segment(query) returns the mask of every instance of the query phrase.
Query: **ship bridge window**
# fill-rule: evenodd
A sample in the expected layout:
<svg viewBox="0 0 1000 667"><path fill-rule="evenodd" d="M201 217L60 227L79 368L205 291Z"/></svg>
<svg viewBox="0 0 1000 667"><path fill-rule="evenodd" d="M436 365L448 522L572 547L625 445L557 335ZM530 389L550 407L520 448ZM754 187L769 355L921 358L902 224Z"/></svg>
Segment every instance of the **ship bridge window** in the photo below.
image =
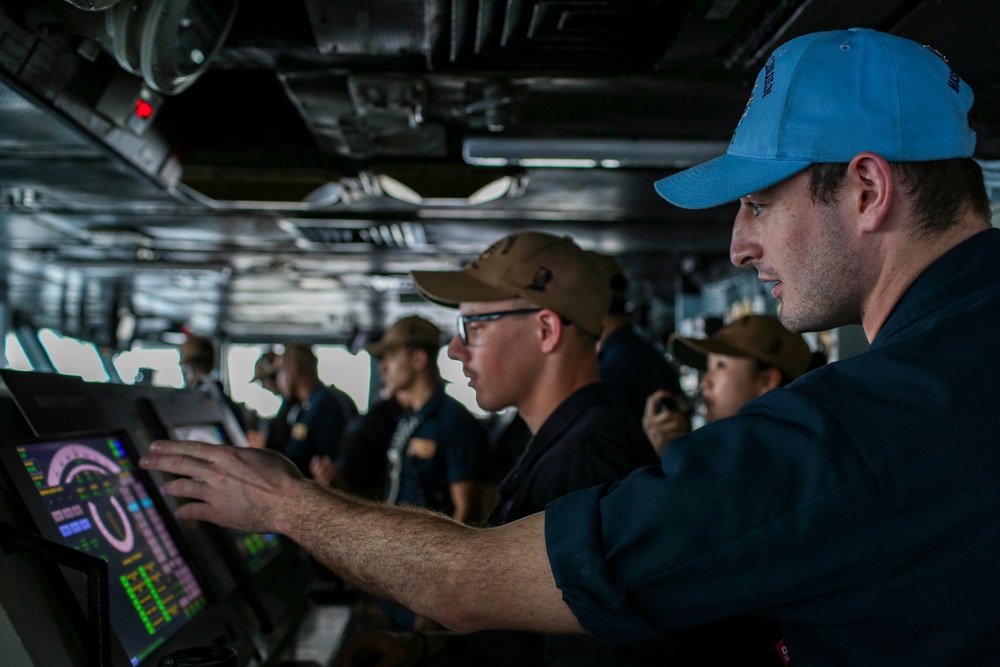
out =
<svg viewBox="0 0 1000 667"><path fill-rule="evenodd" d="M442 378L447 383L445 392L461 403L474 415L484 418L488 413L481 409L477 403L475 391L469 386L469 378L464 375L461 362L448 357L446 345L439 353L438 363Z"/></svg>
<svg viewBox="0 0 1000 667"><path fill-rule="evenodd" d="M337 386L352 398L361 413L367 412L371 380L371 357L365 350L353 355L344 345L314 345L313 350L317 357L319 380L325 384ZM271 349L280 354L282 346L235 344L229 344L226 348L226 370L231 398L236 402L244 404L264 418L270 418L276 415L281 403L280 399L253 381L254 366L260 355Z"/></svg>
<svg viewBox="0 0 1000 667"><path fill-rule="evenodd" d="M7 368L20 371L30 371L34 369L15 333L10 332L6 334L5 343L5 355Z"/></svg>
<svg viewBox="0 0 1000 667"><path fill-rule="evenodd" d="M370 392L372 360L368 352L363 350L354 355L344 345L318 345L313 347L318 359L318 370L321 381L327 384L333 384L348 394L354 401L361 413L367 413Z"/></svg>
<svg viewBox="0 0 1000 667"><path fill-rule="evenodd" d="M113 360L113 365L124 384L151 384L157 386L178 388L183 387L184 383L180 365L180 358L178 348L173 346L148 346L138 340L130 350L119 353Z"/></svg>
<svg viewBox="0 0 1000 667"><path fill-rule="evenodd" d="M264 345L230 344L226 346L225 360L230 396L234 402L244 404L264 418L270 419L276 415L281 405L281 399L253 381L254 366L258 358L272 346Z"/></svg>
<svg viewBox="0 0 1000 667"><path fill-rule="evenodd" d="M38 332L38 338L58 373L68 375L77 375L86 381L107 382L111 379L106 369L94 344L67 336L62 335L50 329L42 329Z"/></svg>

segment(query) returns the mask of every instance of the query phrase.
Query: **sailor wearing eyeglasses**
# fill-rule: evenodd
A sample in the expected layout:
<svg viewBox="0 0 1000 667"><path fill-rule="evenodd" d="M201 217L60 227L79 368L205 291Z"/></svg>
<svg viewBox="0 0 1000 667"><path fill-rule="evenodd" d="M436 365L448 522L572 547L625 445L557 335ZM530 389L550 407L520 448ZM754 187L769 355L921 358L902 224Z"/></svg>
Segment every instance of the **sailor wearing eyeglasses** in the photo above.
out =
<svg viewBox="0 0 1000 667"><path fill-rule="evenodd" d="M543 510L547 502L582 488L622 479L637 467L659 463L654 450L639 426L617 404L609 386L599 382L596 347L610 300L610 291L597 264L569 238L529 230L503 237L461 271L416 271L411 274L420 292L431 301L459 309L456 332L448 347L449 356L461 362L481 408L492 412L515 406L533 434L524 453L499 486L496 500L487 525L501 525ZM585 636L547 636L510 632L490 632L452 639L446 649L459 664L544 665L546 655L608 655L612 653ZM644 652L662 655L660 646L643 647Z"/></svg>

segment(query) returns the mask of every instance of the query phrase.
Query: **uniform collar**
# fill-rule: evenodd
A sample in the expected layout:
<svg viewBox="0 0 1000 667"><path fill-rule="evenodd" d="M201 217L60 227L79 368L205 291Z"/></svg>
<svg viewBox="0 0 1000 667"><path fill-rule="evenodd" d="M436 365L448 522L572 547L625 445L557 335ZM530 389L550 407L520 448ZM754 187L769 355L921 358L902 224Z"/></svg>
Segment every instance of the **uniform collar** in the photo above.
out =
<svg viewBox="0 0 1000 667"><path fill-rule="evenodd" d="M954 247L932 263L921 273L897 303L886 322L872 342L871 347L877 347L911 325L929 316L939 315L943 308L1000 281L1000 262L995 261L1000 254L1000 229L991 228L978 233Z"/></svg>
<svg viewBox="0 0 1000 667"><path fill-rule="evenodd" d="M415 411L407 409L405 414L419 416L422 420L436 411L444 401L446 396L444 384L439 382L435 387L430 397L419 410Z"/></svg>
<svg viewBox="0 0 1000 667"><path fill-rule="evenodd" d="M561 403L545 421L539 430L530 440L522 459L525 464L541 455L569 429L573 424L578 422L581 416L597 404L609 404L614 402L615 398L610 386L602 382L594 382L577 390Z"/></svg>

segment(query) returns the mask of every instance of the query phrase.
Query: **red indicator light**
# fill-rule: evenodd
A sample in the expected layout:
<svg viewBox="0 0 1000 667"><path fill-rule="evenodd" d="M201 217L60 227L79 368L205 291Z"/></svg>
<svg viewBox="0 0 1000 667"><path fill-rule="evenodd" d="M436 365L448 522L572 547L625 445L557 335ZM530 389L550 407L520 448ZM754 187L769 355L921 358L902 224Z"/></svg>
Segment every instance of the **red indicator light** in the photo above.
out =
<svg viewBox="0 0 1000 667"><path fill-rule="evenodd" d="M149 103L141 99L136 100L135 110L136 116L142 119L150 118L155 110Z"/></svg>

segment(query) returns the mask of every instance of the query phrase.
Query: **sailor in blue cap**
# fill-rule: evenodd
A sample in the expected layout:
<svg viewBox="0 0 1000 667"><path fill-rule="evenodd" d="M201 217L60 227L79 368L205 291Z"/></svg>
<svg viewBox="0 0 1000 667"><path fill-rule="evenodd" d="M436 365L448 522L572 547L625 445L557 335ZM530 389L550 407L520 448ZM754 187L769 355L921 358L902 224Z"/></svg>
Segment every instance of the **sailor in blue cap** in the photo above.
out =
<svg viewBox="0 0 1000 667"><path fill-rule="evenodd" d="M671 443L659 465L640 469L620 483L588 489L552 502L540 513L496 529L477 530L434 515L368 505L298 478L293 469L258 452L180 443L155 445L144 466L193 477L166 483L166 493L193 498L177 514L259 532L284 532L340 574L455 629L514 628L588 633L606 644L629 644L661 636L671 630L746 613L778 619L785 632L775 654L787 664L832 665L1000 664L1000 461L995 434L999 423L994 398L1000 362L1000 333L1000 230L990 228L991 213L970 127L971 90L938 53L912 41L866 29L807 34L779 47L764 65L727 154L657 183L659 194L681 207L709 207L739 199L730 252L735 265L755 269L781 303L780 319L796 333L860 322L871 344L867 352L814 370L746 404L735 416L714 422Z"/></svg>

